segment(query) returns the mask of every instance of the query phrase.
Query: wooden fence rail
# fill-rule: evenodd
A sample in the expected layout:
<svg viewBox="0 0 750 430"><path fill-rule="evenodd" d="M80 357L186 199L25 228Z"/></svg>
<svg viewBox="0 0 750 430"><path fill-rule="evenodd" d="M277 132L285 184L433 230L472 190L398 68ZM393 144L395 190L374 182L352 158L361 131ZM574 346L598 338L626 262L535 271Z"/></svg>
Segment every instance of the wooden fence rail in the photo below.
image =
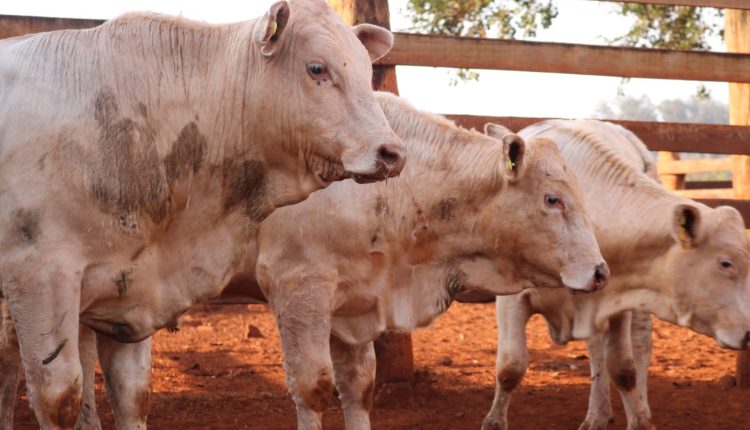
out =
<svg viewBox="0 0 750 430"><path fill-rule="evenodd" d="M400 33L396 33L395 47L378 63L384 65L399 65L506 70L628 77L733 82L750 82L750 54L668 50L541 42Z"/></svg>
<svg viewBox="0 0 750 430"><path fill-rule="evenodd" d="M512 70L626 77L735 82L750 82L750 54L719 53L713 52L658 50L650 49L491 39L397 33L394 49L380 61L380 65L401 65ZM98 25L103 21L63 18L7 16L0 16L0 38L12 37L30 33L63 29L83 29Z"/></svg>
<svg viewBox="0 0 750 430"><path fill-rule="evenodd" d="M750 155L750 127L709 124L655 122L618 120L607 120L626 127L642 139L652 151L689 152L717 154L737 154ZM482 130L486 122L495 122L516 131L547 118L511 117L502 117L450 114L446 116L464 127Z"/></svg>
<svg viewBox="0 0 750 430"><path fill-rule="evenodd" d="M0 39L20 36L32 33L69 29L84 29L97 26L104 22L103 20L80 19L74 18L30 17L32 16L0 15Z"/></svg>

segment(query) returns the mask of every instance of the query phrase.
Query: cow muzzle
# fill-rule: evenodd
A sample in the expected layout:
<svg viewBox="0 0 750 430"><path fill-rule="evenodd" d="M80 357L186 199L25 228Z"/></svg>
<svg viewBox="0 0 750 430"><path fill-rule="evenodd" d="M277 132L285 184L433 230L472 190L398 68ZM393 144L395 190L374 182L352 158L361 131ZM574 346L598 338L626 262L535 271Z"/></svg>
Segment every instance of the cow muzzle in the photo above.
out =
<svg viewBox="0 0 750 430"><path fill-rule="evenodd" d="M376 153L375 167L373 172L369 172L365 174L361 173L353 173L352 176L357 183L369 183L379 181L396 176L400 173L404 166L406 158L406 150L403 145L399 144L390 143L381 145L378 149Z"/></svg>
<svg viewBox="0 0 750 430"><path fill-rule="evenodd" d="M581 293L597 291L603 288L608 284L610 273L608 266L605 262L594 265L584 263L567 265L563 269L560 275L563 285L575 293Z"/></svg>

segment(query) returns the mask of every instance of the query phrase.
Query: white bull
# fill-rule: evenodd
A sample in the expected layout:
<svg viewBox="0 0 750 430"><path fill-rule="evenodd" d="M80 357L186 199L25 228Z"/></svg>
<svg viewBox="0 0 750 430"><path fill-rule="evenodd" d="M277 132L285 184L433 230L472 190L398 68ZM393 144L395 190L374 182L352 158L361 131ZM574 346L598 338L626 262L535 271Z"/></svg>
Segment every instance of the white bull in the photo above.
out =
<svg viewBox="0 0 750 430"><path fill-rule="evenodd" d="M592 384L588 413L580 429L605 429L612 417L608 384L613 381L622 398L630 429L652 429L646 391L646 381L651 349L649 312L661 319L713 337L722 348L744 349L748 346L750 325L750 283L748 279L749 247L742 218L735 209L728 207L710 208L668 191L657 183L655 165L644 144L633 134L620 126L591 120L585 121L547 121L526 128L519 133L527 138L546 137L554 140L580 183L600 247L612 270L610 285L605 290L587 295L571 295L564 291L529 289L516 296L497 297L498 340L496 392L492 407L483 424L483 430L508 429L507 411L512 391L522 379L528 364L525 325L532 314L540 313L546 318L552 339L560 345L575 339L586 339L590 353ZM501 136L509 133L502 127L487 126L490 135Z"/></svg>
<svg viewBox="0 0 750 430"><path fill-rule="evenodd" d="M134 348L114 341L136 342L175 322L192 304L219 294L240 263L254 226L279 207L298 202L334 181L352 177L364 183L397 175L403 165L404 147L389 127L371 92L372 61L389 51L393 38L389 31L368 24L349 29L322 0L296 0L275 3L260 19L229 25L208 25L177 18L138 14L126 15L89 30L45 33L0 41L0 291L16 329L31 405L42 428L72 428L79 416L83 379L78 344L79 322L99 332L107 361ZM8 346L1 356L5 363L16 363L2 387L15 386L19 350ZM3 395L3 426L13 421L8 397ZM134 397L148 400L149 386L131 386Z"/></svg>

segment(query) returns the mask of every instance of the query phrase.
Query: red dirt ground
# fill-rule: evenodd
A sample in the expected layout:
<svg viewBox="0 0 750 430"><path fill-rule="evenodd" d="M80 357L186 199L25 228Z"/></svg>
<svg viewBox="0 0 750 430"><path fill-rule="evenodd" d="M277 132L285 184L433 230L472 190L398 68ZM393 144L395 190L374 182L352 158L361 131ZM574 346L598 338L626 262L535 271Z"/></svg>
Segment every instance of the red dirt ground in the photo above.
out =
<svg viewBox="0 0 750 430"><path fill-rule="evenodd" d="M206 306L192 311L185 317L179 334L161 332L156 336L154 356L153 404L149 419L150 429L292 429L296 425L294 406L284 384L285 379L275 325L271 314L261 305ZM385 384L377 393L372 419L374 429L478 429L491 403L494 391L495 325L493 304L455 304L433 326L414 333L416 382L412 384ZM655 424L660 429L750 429L750 392L731 385L735 359L734 353L718 349L712 339L656 321L649 393ZM565 347L555 346L548 340L544 321L538 316L532 319L528 329L532 354L530 368L510 407L510 424L513 429L576 429L586 412L588 389L588 364L584 342L574 342ZM26 400L25 392L21 390L16 410L16 429L30 429L37 427ZM104 428L113 428L112 417L101 382L101 375L97 373L98 405ZM342 429L344 420L335 401L325 414L325 429ZM616 417L610 428L623 430L626 421L618 398L614 401ZM263 337L247 337L249 324L258 327ZM441 365L445 357L451 357L452 365Z"/></svg>

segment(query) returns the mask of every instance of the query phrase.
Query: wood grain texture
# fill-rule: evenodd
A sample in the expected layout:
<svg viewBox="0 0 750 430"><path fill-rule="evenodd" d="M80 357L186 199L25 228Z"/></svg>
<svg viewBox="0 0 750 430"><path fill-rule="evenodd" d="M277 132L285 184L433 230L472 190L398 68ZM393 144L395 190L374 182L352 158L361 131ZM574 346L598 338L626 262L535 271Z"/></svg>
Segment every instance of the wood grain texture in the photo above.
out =
<svg viewBox="0 0 750 430"><path fill-rule="evenodd" d="M710 124L678 123L636 121L614 120L606 120L621 125L633 132L653 151L688 152L723 154L743 154L750 155L750 126L734 126ZM465 128L472 128L482 131L486 122L492 122L503 125L514 131L518 131L527 126L549 118L509 117L502 117L449 114L445 115Z"/></svg>
<svg viewBox="0 0 750 430"><path fill-rule="evenodd" d="M101 20L78 19L68 18L31 17L27 16L0 15L0 39L14 37L34 33L67 29L82 29L91 28L99 25L105 21Z"/></svg>
<svg viewBox="0 0 750 430"><path fill-rule="evenodd" d="M658 162L658 171L660 175L688 174L691 173L705 173L725 171L731 171L733 167L733 162L731 157L724 158L691 159L679 160L664 160L660 158Z"/></svg>
<svg viewBox="0 0 750 430"><path fill-rule="evenodd" d="M400 33L396 33L395 48L378 63L386 65L400 65L507 70L629 77L692 80L735 82L750 82L750 55L746 54L667 50L541 42Z"/></svg>
<svg viewBox="0 0 750 430"><path fill-rule="evenodd" d="M410 333L395 333L385 332L375 341L377 385L387 383L412 381L414 377L414 363L412 339ZM390 20L387 0L329 0L329 4L347 24L354 25L364 23L374 24L390 29ZM399 95L395 65L373 65L372 89L379 91L386 91Z"/></svg>
<svg viewBox="0 0 750 430"><path fill-rule="evenodd" d="M658 151L658 165L657 170L659 174L659 178L662 185L671 190L681 189L685 188L685 175L680 173L674 174L668 174L662 171L662 164L666 161L675 161L680 160L680 155L676 152Z"/></svg>
<svg viewBox="0 0 750 430"><path fill-rule="evenodd" d="M750 11L725 10L725 40L728 52L737 52L746 53L750 52ZM730 86L730 101L729 105L730 123L737 125L750 125L750 85L733 83ZM733 180L734 196L737 199L750 199L750 157L743 155L734 156ZM750 388L750 353L746 351L737 352L736 365L736 376L739 386L743 388ZM750 140L744 143L750 147Z"/></svg>

